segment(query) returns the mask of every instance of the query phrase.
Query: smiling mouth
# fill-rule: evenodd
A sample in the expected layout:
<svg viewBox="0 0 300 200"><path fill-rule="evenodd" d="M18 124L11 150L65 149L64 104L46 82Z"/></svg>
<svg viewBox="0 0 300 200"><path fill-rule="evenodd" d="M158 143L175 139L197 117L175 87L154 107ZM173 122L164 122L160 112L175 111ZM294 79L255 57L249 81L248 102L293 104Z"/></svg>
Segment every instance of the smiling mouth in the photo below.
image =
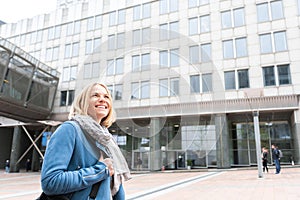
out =
<svg viewBox="0 0 300 200"><path fill-rule="evenodd" d="M107 109L107 106L101 105L100 106L96 106L96 108L98 108Z"/></svg>

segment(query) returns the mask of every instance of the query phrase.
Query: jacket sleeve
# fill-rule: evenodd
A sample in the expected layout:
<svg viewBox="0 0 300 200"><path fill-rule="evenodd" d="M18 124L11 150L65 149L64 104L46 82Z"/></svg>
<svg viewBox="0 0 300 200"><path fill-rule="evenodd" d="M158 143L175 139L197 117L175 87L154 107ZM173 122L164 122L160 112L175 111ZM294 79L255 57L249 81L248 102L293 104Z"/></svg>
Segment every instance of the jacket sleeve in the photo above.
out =
<svg viewBox="0 0 300 200"><path fill-rule="evenodd" d="M94 164L90 166L84 166L74 170L68 170L69 166L72 156L76 150L75 148L77 140L76 139L78 136L76 132L76 128L72 124L64 123L57 129L51 138L47 147L43 163L41 175L41 182L42 188L45 193L49 195L61 194L65 194L83 189L90 187L95 183L110 177L109 176L109 172L105 164L96 160Z"/></svg>

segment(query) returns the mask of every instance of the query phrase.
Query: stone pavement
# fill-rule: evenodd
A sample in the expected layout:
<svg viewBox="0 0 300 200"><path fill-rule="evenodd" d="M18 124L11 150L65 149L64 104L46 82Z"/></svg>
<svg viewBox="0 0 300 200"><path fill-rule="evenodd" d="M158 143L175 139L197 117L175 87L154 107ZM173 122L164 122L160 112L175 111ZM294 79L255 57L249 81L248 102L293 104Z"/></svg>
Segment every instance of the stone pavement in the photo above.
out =
<svg viewBox="0 0 300 200"><path fill-rule="evenodd" d="M260 199L285 200L293 200L300 199L300 166L283 166L281 174L274 174L274 167L270 168L269 173L264 173L262 178L258 178L258 172L257 168L244 168L223 170L213 169L191 170L170 171L158 172L143 172L133 173L133 178L129 181L125 183L125 188L127 200L175 200L188 199L215 200L224 199L237 200L241 199L246 200ZM2 169L0 172L0 199L15 200L33 200L41 193L40 182L40 173L36 172L25 172L5 174Z"/></svg>

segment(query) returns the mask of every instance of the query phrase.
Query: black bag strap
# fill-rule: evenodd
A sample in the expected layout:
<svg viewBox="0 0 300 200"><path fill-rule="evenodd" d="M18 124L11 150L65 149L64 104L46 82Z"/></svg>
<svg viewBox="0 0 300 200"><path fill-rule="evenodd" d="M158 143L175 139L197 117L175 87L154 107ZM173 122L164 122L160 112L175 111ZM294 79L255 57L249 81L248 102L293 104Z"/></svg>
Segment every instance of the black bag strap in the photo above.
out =
<svg viewBox="0 0 300 200"><path fill-rule="evenodd" d="M94 184L93 183L92 189L89 195L91 199L95 199L97 195L101 182L102 181L98 182Z"/></svg>

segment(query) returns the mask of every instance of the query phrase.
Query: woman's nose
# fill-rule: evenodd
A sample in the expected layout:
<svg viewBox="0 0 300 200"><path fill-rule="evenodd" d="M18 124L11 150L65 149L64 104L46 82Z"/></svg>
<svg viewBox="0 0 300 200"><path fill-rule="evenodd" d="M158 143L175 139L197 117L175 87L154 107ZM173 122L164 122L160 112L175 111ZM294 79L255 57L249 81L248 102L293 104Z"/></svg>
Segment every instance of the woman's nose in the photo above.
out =
<svg viewBox="0 0 300 200"><path fill-rule="evenodd" d="M98 97L98 101L104 101L104 99L105 99L103 95L101 95Z"/></svg>

